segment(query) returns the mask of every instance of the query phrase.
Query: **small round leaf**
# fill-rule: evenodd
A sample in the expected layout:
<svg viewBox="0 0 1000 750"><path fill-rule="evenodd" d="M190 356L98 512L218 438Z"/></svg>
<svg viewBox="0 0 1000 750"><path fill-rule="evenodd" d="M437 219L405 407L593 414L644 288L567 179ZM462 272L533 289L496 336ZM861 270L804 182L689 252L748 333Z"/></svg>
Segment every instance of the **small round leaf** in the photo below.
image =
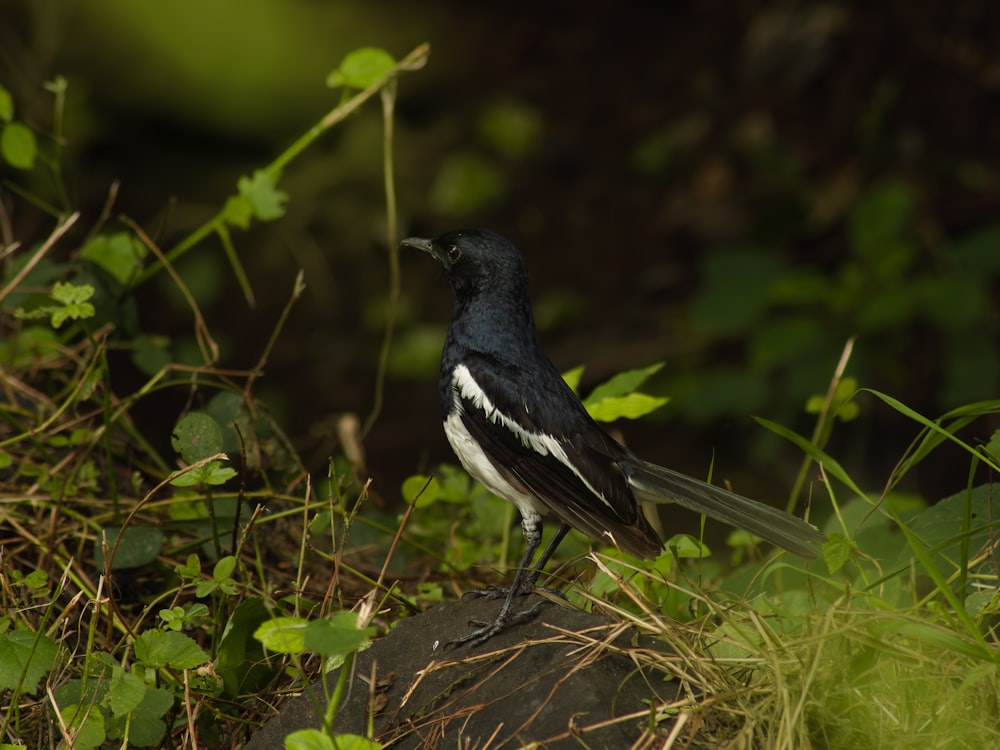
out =
<svg viewBox="0 0 1000 750"><path fill-rule="evenodd" d="M186 463L193 463L220 452L222 445L222 435L218 424L209 416L203 412L193 411L185 415L177 424L173 432L171 442L172 446L181 456Z"/></svg>
<svg viewBox="0 0 1000 750"><path fill-rule="evenodd" d="M11 166L18 169L29 170L33 168L37 153L37 143L33 132L26 126L19 122L12 122L5 127L0 135L0 153L5 161Z"/></svg>
<svg viewBox="0 0 1000 750"><path fill-rule="evenodd" d="M373 47L363 47L348 53L338 68L330 73L327 79L327 85L331 87L337 87L341 86L358 89L365 89L379 81L395 64L393 57L384 49Z"/></svg>

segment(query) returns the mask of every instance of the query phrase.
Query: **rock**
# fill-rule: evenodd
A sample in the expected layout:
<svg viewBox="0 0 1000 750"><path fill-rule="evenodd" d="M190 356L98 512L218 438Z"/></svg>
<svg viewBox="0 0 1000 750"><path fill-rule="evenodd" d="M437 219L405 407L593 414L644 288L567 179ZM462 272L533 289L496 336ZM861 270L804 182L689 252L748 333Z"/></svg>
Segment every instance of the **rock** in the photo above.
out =
<svg viewBox="0 0 1000 750"><path fill-rule="evenodd" d="M449 642L470 632L470 619L491 620L499 608L499 600L476 596L436 606L419 615L403 619L387 634L358 655L350 689L334 721L333 732L367 735L369 705L375 705L374 739L393 748L514 748L534 743L543 748L627 748L651 727L650 713L659 703L674 700L678 689L665 673L645 665L649 659L634 659L637 649L671 653L667 645L618 623L533 594L516 602L520 609L544 602L535 617L512 625L480 646L447 646ZM250 740L245 750L281 750L284 737L295 730L321 726L311 694L297 696ZM376 687L370 690L373 663L376 667ZM338 673L330 674L327 684L334 685ZM314 693L323 699L317 683ZM656 732L670 731L661 725Z"/></svg>

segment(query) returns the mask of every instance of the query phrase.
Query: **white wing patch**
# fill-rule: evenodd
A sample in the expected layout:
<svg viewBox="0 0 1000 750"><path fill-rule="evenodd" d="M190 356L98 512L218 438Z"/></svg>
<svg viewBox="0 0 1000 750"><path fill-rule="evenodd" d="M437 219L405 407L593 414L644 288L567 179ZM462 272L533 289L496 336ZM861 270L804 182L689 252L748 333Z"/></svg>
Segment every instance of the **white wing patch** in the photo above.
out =
<svg viewBox="0 0 1000 750"><path fill-rule="evenodd" d="M453 370L452 387L455 393L455 409L445 422L445 431L451 445L467 470L490 490L521 507L521 502L501 492L486 481L483 474L494 474L507 489L514 490L499 474L489 459L461 423L461 415L464 410L463 399L471 402L476 409L481 409L489 421L508 430L516 436L524 446L543 456L550 455L571 470L595 498L599 498L608 507L613 508L603 495L596 490L569 459L563 446L558 439L549 434L530 432L499 410L475 380L466 366L460 364ZM475 468L466 463L467 457L474 460ZM528 497L518 492L523 498Z"/></svg>
<svg viewBox="0 0 1000 750"><path fill-rule="evenodd" d="M523 519L535 515L545 510L545 506L529 494L509 483L485 454L479 444L472 436L463 422L460 411L453 411L444 422L444 430L453 450L468 473L492 493L512 503L517 507Z"/></svg>

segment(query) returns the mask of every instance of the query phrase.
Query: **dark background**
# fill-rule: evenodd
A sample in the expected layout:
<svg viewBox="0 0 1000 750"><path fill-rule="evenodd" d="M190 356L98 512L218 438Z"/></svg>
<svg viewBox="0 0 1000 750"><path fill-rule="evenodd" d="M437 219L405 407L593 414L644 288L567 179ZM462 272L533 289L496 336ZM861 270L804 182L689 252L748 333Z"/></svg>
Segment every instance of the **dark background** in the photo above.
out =
<svg viewBox="0 0 1000 750"><path fill-rule="evenodd" d="M44 133L52 128L51 99L41 84L59 73L70 80L65 181L86 227L96 221L114 179L122 183L113 213L131 216L166 248L214 214L242 176L265 164L338 102L323 80L350 49L380 45L399 58L424 40L433 46L428 68L400 79L395 151L402 235L432 236L460 226L489 226L515 239L529 262L542 337L560 369L586 364L584 390L624 369L666 361L649 390L674 397L653 419L619 425L627 441L647 458L704 477L714 456L715 474L745 493L782 502L802 456L751 421L756 413L808 435L815 418L802 409L809 395L824 393L846 338L860 336L848 373L866 387L882 389L932 418L960 404L998 396L998 264L990 261L1000 199L1000 5L983 2L504 2L176 2L0 0L0 82L14 94L18 117ZM378 104L374 102L291 164L279 186L291 195L286 218L233 235L258 301L248 308L215 241L207 240L180 264L223 348L221 367L253 365L302 267L307 285L256 392L273 407L313 470L338 450L334 426L341 413L366 414L371 406L388 276ZM437 419L436 361L449 309L445 281L427 258L404 255L400 320L383 414L366 440L368 467L382 496L395 501L402 478L451 458ZM830 449L860 482L878 489L917 432L916 425L867 396L860 417L836 429ZM142 292L141 330L172 336L180 358L190 343L190 319L163 279ZM866 258L851 239L867 215L858 207L885 189L908 200L904 226ZM932 499L964 487L969 457L947 448L906 486ZM942 270L956 273L954 306L980 294L969 315L941 323L952 303L946 295L938 313L906 295ZM49 233L52 218L3 189L13 235L27 245ZM168 397L139 407L151 433L167 436L185 401ZM776 336L766 357L757 350L755 335L778 327L784 314L801 340ZM819 277L852 297L812 304L808 285ZM873 274L884 257L900 257L906 268ZM979 423L967 439L986 440L991 427ZM5 186L23 178L7 170Z"/></svg>

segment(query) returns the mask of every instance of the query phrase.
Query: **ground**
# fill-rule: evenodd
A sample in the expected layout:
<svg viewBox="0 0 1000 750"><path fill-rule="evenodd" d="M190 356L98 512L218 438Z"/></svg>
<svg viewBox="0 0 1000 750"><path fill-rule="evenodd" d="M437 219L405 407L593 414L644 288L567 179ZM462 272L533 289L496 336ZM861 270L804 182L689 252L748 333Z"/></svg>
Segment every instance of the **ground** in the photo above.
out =
<svg viewBox="0 0 1000 750"><path fill-rule="evenodd" d="M448 642L469 632L469 619L492 619L501 601L475 596L435 606L418 616L406 618L358 657L350 692L334 722L335 733L366 734L369 705L375 704L374 738L394 748L513 748L537 742L544 748L618 748L631 746L640 738L671 731L669 719L656 724L650 715L660 704L674 700L679 688L665 670L637 667L639 653L659 652L666 662L672 657L667 645L606 618L534 595L517 604L526 607L544 601L538 614L529 621L515 624L480 646L448 646ZM303 694L292 701L247 744L247 750L282 748L282 738L290 732L319 724L312 696ZM369 689L373 672L377 677L374 691Z"/></svg>

